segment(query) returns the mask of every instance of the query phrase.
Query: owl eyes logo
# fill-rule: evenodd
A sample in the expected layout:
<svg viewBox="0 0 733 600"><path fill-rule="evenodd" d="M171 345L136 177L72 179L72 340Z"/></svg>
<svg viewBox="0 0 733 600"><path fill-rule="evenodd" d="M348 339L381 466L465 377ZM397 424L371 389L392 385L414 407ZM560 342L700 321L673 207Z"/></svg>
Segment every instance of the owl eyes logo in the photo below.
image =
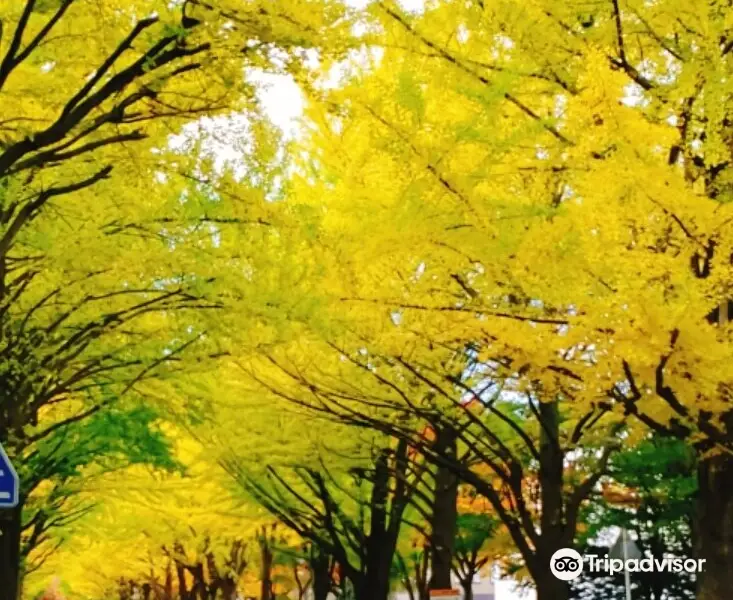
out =
<svg viewBox="0 0 733 600"><path fill-rule="evenodd" d="M569 581L578 577L583 572L583 560L580 554L572 549L564 548L555 552L550 560L550 568L553 575L557 578L564 581Z"/></svg>

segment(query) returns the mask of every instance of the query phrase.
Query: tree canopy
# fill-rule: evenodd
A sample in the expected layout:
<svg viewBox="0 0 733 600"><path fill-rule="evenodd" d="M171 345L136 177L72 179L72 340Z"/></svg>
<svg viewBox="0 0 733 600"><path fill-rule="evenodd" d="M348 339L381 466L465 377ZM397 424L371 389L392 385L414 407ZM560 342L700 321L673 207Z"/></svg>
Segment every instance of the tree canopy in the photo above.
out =
<svg viewBox="0 0 733 600"><path fill-rule="evenodd" d="M539 600L563 600L613 582L582 580L571 588L550 573L549 559L559 547L593 548L610 526L625 526L649 553L671 552L707 560L706 572L663 588L707 600L727 598L733 528L731 369L733 142L733 11L728 0L609 0L591 3L430 0L414 11L393 0L174 1L27 0L0 5L0 440L21 474L21 505L0 512L0 600L35 597L57 577L56 590L70 599L229 600L240 594L273 600L290 595L385 600L399 586L419 600L458 584L469 599L473 575L492 565L535 589ZM295 135L282 134L264 103L257 74L289 81L306 105ZM619 509L607 493L615 489L636 500ZM653 596L668 593L642 582Z"/></svg>

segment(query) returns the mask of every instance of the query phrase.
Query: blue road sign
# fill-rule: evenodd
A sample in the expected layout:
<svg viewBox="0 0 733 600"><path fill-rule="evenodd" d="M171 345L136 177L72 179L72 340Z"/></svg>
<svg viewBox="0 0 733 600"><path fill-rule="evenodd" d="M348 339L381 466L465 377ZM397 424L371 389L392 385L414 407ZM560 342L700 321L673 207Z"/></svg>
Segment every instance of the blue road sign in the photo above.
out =
<svg viewBox="0 0 733 600"><path fill-rule="evenodd" d="M19 499L19 478L6 453L1 444L0 446L0 508L11 508L17 506Z"/></svg>

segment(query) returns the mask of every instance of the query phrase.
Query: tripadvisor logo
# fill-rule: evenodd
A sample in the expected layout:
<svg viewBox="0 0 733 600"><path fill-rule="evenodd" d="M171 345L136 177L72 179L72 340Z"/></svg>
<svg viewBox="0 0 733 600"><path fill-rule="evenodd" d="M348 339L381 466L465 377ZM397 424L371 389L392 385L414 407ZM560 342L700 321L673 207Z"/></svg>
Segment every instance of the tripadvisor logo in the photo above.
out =
<svg viewBox="0 0 733 600"><path fill-rule="evenodd" d="M604 572L612 575L626 571L630 573L640 572L699 573L704 570L705 559L686 559L671 557L665 557L660 559L651 557L641 558L622 559L594 556L582 556L575 550L568 548L564 548L555 552L550 559L550 570L555 577L564 581L572 581L581 575L587 562L588 571L592 573L599 573Z"/></svg>
<svg viewBox="0 0 733 600"><path fill-rule="evenodd" d="M568 548L564 548L555 552L550 559L550 568L553 575L557 578L564 581L569 581L578 577L583 572L583 557L577 551Z"/></svg>

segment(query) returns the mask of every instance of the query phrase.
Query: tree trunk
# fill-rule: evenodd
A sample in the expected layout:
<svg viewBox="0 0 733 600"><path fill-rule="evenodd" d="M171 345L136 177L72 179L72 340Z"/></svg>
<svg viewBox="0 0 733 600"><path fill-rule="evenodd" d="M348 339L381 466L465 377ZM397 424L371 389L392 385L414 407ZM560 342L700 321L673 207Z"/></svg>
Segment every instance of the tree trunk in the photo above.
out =
<svg viewBox="0 0 733 600"><path fill-rule="evenodd" d="M703 571L698 576L697 600L728 600L731 596L731 587L733 564L733 460L724 453L700 462L698 473L699 494L698 499L696 538L696 557L705 560Z"/></svg>
<svg viewBox="0 0 733 600"><path fill-rule="evenodd" d="M20 503L17 507L10 509L0 509L0 600L17 600L19 596L21 567L20 554L22 506Z"/></svg>
<svg viewBox="0 0 733 600"><path fill-rule="evenodd" d="M176 576L178 585L178 594L181 600L194 600L194 595L190 593L187 587L186 575L185 574L186 570L184 564L180 561L180 557L185 557L184 548L180 542L175 542L173 546L174 555L173 558L175 565Z"/></svg>
<svg viewBox="0 0 733 600"><path fill-rule="evenodd" d="M333 581L332 574L332 566L328 556L319 552L315 548L312 552L309 562L312 574L312 580L313 600L327 600L328 595L331 590Z"/></svg>
<svg viewBox="0 0 733 600"><path fill-rule="evenodd" d="M564 466L565 455L560 443L560 422L559 407L557 401L539 403L538 412L540 417L539 432L539 470L541 515L540 516L540 527L543 539L558 545L551 549L550 555L564 546L562 539L565 532L564 513ZM568 542L572 544L572 537Z"/></svg>
<svg viewBox="0 0 733 600"><path fill-rule="evenodd" d="M420 557L420 561L415 566L415 583L418 595L418 600L430 600L429 584L428 582L429 560L430 560L427 546L424 546Z"/></svg>
<svg viewBox="0 0 733 600"><path fill-rule="evenodd" d="M558 579L554 577L549 568L549 562L547 567L542 575L536 576L534 578L536 585L537 600L568 600L569 596L569 586L567 582Z"/></svg>
<svg viewBox="0 0 733 600"><path fill-rule="evenodd" d="M297 600L304 600L305 598L307 587L307 583L305 584L301 579L300 574L298 569L299 563L296 561L293 566L293 579L296 585L297 596Z"/></svg>
<svg viewBox="0 0 733 600"><path fill-rule="evenodd" d="M360 586L361 592L357 594L357 600L388 600L390 591L390 570L389 565L384 566L385 561L381 560L378 565L374 565L371 571L371 575L367 575L363 580L363 585Z"/></svg>
<svg viewBox="0 0 733 600"><path fill-rule="evenodd" d="M378 456L375 463L373 485L369 504L370 528L366 544L364 576L356 586L356 594L357 600L386 600L389 592L389 568L384 574L384 563L385 555L389 555L389 561L391 562L394 552L387 548L389 544L388 533L388 516L390 484L390 475L389 456L387 451L382 451Z"/></svg>
<svg viewBox="0 0 733 600"><path fill-rule="evenodd" d="M460 580L460 584L463 590L463 600L473 600L473 576L471 575L470 577L462 578Z"/></svg>
<svg viewBox="0 0 733 600"><path fill-rule="evenodd" d="M382 451L375 461L373 485L370 501L370 529L366 546L366 565L363 589L360 589L359 600L387 600L389 589L389 567L384 574L384 558L387 553L391 562L393 555L386 547L389 543L388 537L388 518L390 475L389 456L386 451Z"/></svg>
<svg viewBox="0 0 733 600"><path fill-rule="evenodd" d="M191 590L191 595L192 599L204 600L208 600L208 587L204 578L204 571L202 562L198 562L192 567L188 569L193 579L193 586Z"/></svg>
<svg viewBox="0 0 733 600"><path fill-rule="evenodd" d="M273 585L272 580L273 554L266 528L264 527L260 541L261 555L262 566L261 564L261 600L272 600L273 596L272 589Z"/></svg>
<svg viewBox="0 0 733 600"><path fill-rule="evenodd" d="M404 588L404 592L408 595L408 600L418 600L415 587L415 583L411 577L411 572L402 554L397 552L395 556L397 569L399 570L399 579L401 584Z"/></svg>
<svg viewBox="0 0 733 600"><path fill-rule="evenodd" d="M236 600L238 596L237 583L233 578L229 577L224 577L221 581L220 589L223 600Z"/></svg>
<svg viewBox="0 0 733 600"><path fill-rule="evenodd" d="M448 589L452 588L451 576L457 524L457 513L458 479L450 469L444 466L437 466L435 478L435 487L432 510L430 548L431 574L429 589ZM436 438L434 445L437 454L446 456L450 460L455 460L457 451L456 432L449 427L441 426L435 428Z"/></svg>
<svg viewBox="0 0 733 600"><path fill-rule="evenodd" d="M171 600L173 597L173 581L172 566L170 560L166 567L166 572L165 579L163 595L164 593L164 600Z"/></svg>
<svg viewBox="0 0 733 600"><path fill-rule="evenodd" d="M556 550L573 545L574 527L567 531L563 516L565 508L564 485L564 466L565 454L560 442L560 421L559 406L557 401L539 403L538 409L540 425L539 434L539 452L540 502L542 509L540 517L541 542L537 547L535 568L532 574L537 587L537 600L567 600L570 592L568 583L554 577L550 570L550 558Z"/></svg>

